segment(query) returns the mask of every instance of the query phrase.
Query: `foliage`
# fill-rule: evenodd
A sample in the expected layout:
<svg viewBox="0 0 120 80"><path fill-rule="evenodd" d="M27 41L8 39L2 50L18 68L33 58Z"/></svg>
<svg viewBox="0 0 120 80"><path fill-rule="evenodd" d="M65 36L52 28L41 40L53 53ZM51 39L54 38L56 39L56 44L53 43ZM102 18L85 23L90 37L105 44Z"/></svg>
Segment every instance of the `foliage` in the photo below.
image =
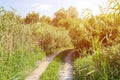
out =
<svg viewBox="0 0 120 80"><path fill-rule="evenodd" d="M47 16L43 15L40 19L40 21L45 23L50 24L51 20L49 16Z"/></svg>
<svg viewBox="0 0 120 80"><path fill-rule="evenodd" d="M87 12L83 12L85 13L82 18L80 25L76 27L73 27L69 30L69 34L72 40L72 42L75 48L78 50L81 57L75 60L74 65L75 72L74 77L75 80L118 80L120 79L119 75L120 75L119 69L120 71L120 67L119 63L120 57L119 55L120 51L119 47L120 47L120 27L119 20L120 22L119 9L119 2L120 1L116 0L116 3L114 0L110 0L108 8L107 7L108 11L105 11L99 15L95 16L93 16L90 10L86 9ZM89 54L93 53L92 54L92 55ZM111 10L112 8L112 12Z"/></svg>
<svg viewBox="0 0 120 80"><path fill-rule="evenodd" d="M37 39L35 40L38 40L39 44L39 45L47 54L45 55L49 55L51 54L56 50L54 49L62 48L71 47L72 45L70 37L68 35L68 31L64 29L60 28L59 29L48 25L40 26L39 27L39 23L38 25L34 25L33 24L34 28L36 27L36 29L32 29L35 30L33 34L35 35Z"/></svg>
<svg viewBox="0 0 120 80"><path fill-rule="evenodd" d="M28 71L34 67L35 67L35 63L37 60L41 60L45 55L45 53L41 52L41 49L49 55L52 54L52 53L55 49L69 47L71 46L70 38L68 35L68 31L62 28L58 29L54 27L49 25L50 21L50 19L51 18L47 17L42 16L40 19L38 13L32 13L27 15L24 22L28 24L23 24L23 19L19 16L13 11L7 11L3 9L5 8L0 8L0 62L1 60L0 67L0 79L4 80L9 79L24 79L24 77L30 72ZM41 22L37 22L39 21L39 18ZM62 41L64 40L65 42Z"/></svg>
<svg viewBox="0 0 120 80"><path fill-rule="evenodd" d="M68 29L75 24L79 25L77 24L79 24L78 21L79 23L78 17L78 13L76 9L77 8L75 8L71 6L72 7L70 7L66 10L63 8L59 9L55 14L55 16L52 20L52 24L55 26L59 27L60 26L66 28L64 29Z"/></svg>
<svg viewBox="0 0 120 80"><path fill-rule="evenodd" d="M104 46L110 46L115 45L118 41L119 43L119 39L118 38L120 33L119 30L120 29L119 26L120 25L118 21L119 19L119 15L112 16L114 15L112 14L107 14L95 16L92 15L91 14L89 15L87 13L88 17L85 14L85 16L82 20L79 26L73 26L69 31L69 36L71 37L72 41L73 44L75 48L80 50L82 49L86 49L84 50L90 51L92 48L92 44L94 43L94 39L98 38L99 39L98 44L99 42L99 46L103 47ZM91 15L91 18L90 16ZM74 33L75 32L77 33Z"/></svg>
<svg viewBox="0 0 120 80"><path fill-rule="evenodd" d="M118 0L108 0L108 8L109 6L107 13L109 10L109 13L117 14L120 15L120 1Z"/></svg>
<svg viewBox="0 0 120 80"><path fill-rule="evenodd" d="M55 14L56 15L52 18L45 16L46 15L40 17L38 13L34 12L30 13L24 18L21 18L19 15L18 16L13 8L12 11L7 11L2 7L0 7L0 63L0 79L6 80L7 79L17 79L17 78L25 76L26 74L27 73L23 74L26 68L30 68L34 66L35 61L42 59L43 56L46 56L43 54L41 54L41 50L42 50L48 55L52 54L55 50L63 48L68 48L74 46L76 53L79 54L80 58L76 59L74 63L75 71L75 79L80 80L118 80L120 79L119 75L120 75L119 69L120 71L120 53L120 19L120 1L118 0L108 0L108 7L105 9L101 8L102 10L101 14L95 16L93 15L91 10L87 9L84 9L82 13L82 17L79 17L77 10L73 7L69 7L66 11L64 8L59 9ZM59 71L60 61L56 59L51 66L56 67L56 71ZM52 74L56 74L58 72L56 72ZM50 70L53 69L52 67Z"/></svg>
<svg viewBox="0 0 120 80"><path fill-rule="evenodd" d="M75 72L74 79L77 80L118 80L120 79L119 74L120 76L120 64L119 62L120 58L119 54L120 50L119 47L120 49L120 45L116 45L118 46L114 46L104 49L101 50L99 49L94 52L94 55L88 56L83 58L79 58L74 62Z"/></svg>
<svg viewBox="0 0 120 80"><path fill-rule="evenodd" d="M0 80L7 80L20 79L24 79L30 70L31 69L34 67L35 67L35 63L37 60L41 60L45 55L45 53L41 52L41 51L38 44L37 44L35 40L33 40L34 36L32 35L32 31L31 27L30 27L26 25L22 24L23 19L22 19L17 15L16 15L14 11L7 11L3 9L5 8L0 8L1 9L0 14L0 63Z"/></svg>
<svg viewBox="0 0 120 80"><path fill-rule="evenodd" d="M24 22L27 24L31 23L35 23L39 21L39 13L31 12L33 13L29 13L26 17Z"/></svg>
<svg viewBox="0 0 120 80"><path fill-rule="evenodd" d="M1 61L3 63L0 63L0 79L3 80L9 80L7 79L11 80L15 80L17 79L22 80L30 73L32 69L36 66L35 63L37 60L41 60L45 55L45 53L41 52L39 52L41 51L36 49L34 52L32 52L28 50L25 51L23 48L19 47L19 49L17 49L16 53L13 53L9 59L9 60L6 59L7 55L7 53L4 49L4 51L0 51Z"/></svg>

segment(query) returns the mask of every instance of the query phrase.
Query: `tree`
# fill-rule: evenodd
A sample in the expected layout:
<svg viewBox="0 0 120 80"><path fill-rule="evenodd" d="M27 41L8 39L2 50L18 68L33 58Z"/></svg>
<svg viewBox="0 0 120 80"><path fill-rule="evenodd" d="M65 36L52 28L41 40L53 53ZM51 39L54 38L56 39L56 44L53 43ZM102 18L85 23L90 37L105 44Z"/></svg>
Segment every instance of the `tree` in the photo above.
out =
<svg viewBox="0 0 120 80"><path fill-rule="evenodd" d="M31 23L35 23L39 21L39 13L31 12L33 13L29 13L26 17L24 22L27 24Z"/></svg>
<svg viewBox="0 0 120 80"><path fill-rule="evenodd" d="M60 26L60 22L58 22L62 19L65 19L67 16L66 10L63 8L59 9L55 14L55 16L52 20L52 24L55 26Z"/></svg>
<svg viewBox="0 0 120 80"><path fill-rule="evenodd" d="M76 9L77 8L75 8L71 6L71 7L67 9L69 10L65 10L64 8L59 9L55 14L55 16L52 20L52 24L55 26L61 26L66 28L67 29L71 27L71 26L75 26L77 24L78 26L78 20L79 22L78 17L78 13Z"/></svg>
<svg viewBox="0 0 120 80"><path fill-rule="evenodd" d="M67 16L66 10L63 8L60 9L55 13L55 17L59 19L64 18L68 17Z"/></svg>
<svg viewBox="0 0 120 80"><path fill-rule="evenodd" d="M71 7L68 8L67 12L69 17L74 18L78 18L78 13L76 9L77 8L75 8L71 6Z"/></svg>

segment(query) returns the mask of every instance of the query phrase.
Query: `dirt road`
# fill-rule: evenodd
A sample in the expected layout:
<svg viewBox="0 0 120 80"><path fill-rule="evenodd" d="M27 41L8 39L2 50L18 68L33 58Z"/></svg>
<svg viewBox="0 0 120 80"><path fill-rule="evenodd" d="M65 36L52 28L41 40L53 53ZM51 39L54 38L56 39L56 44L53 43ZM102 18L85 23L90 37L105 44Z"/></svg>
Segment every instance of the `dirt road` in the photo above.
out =
<svg viewBox="0 0 120 80"><path fill-rule="evenodd" d="M72 80L73 71L72 60L73 51L72 51L66 56L65 61L65 62L62 66L60 72L60 80Z"/></svg>
<svg viewBox="0 0 120 80"><path fill-rule="evenodd" d="M40 77L46 69L51 61L56 57L54 56L56 56L61 52L59 51L57 52L56 52L52 55L48 57L43 59L38 65L39 65L36 69L27 76L25 80L39 80Z"/></svg>

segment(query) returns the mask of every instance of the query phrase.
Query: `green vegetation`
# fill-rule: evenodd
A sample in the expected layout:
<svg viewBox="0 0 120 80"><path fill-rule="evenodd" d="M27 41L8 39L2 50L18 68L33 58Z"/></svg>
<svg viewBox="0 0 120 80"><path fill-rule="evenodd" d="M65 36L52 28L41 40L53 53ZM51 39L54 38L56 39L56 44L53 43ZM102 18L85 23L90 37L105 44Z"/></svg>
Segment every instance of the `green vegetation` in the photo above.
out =
<svg viewBox="0 0 120 80"><path fill-rule="evenodd" d="M0 79L2 80L6 80L10 79L8 80L13 80L17 79L22 80L30 73L32 69L34 69L36 65L35 66L35 62L42 59L45 55L44 55L45 53L39 51L31 52L27 51L23 51L23 49L19 49L15 54L11 55L11 56L8 61L6 61L6 59L5 60L7 54L5 53L1 55L5 57L4 58L3 60L7 62L4 62L2 61L4 63L0 64ZM1 53L3 53L2 51Z"/></svg>
<svg viewBox="0 0 120 80"><path fill-rule="evenodd" d="M38 26L34 25L38 28L40 28L35 30L39 30L40 33L37 35L37 38L40 38L38 39L41 47L46 53L46 55L49 55L55 51L57 50L55 49L59 49L72 47L72 45L71 40L68 34L68 30L66 30L63 28L58 28L46 25L48 26L43 25L45 26L43 27L39 27L39 24Z"/></svg>
<svg viewBox="0 0 120 80"><path fill-rule="evenodd" d="M12 11L13 12L6 11L2 8L0 8L0 80L11 80L20 79L24 79L29 72L35 67L35 63L37 60L41 60L45 55L45 52L42 51L38 45L34 39L33 41L33 37L36 37L32 35L32 31L30 26L22 24L23 22L21 18Z"/></svg>
<svg viewBox="0 0 120 80"><path fill-rule="evenodd" d="M47 69L42 75L40 79L41 80L59 80L59 76L60 66L61 68L63 61L64 63L64 59L66 56L71 50L72 49L67 49L69 50L65 50L63 51L58 55L56 57L50 64ZM54 75L54 76L53 77L53 75Z"/></svg>
<svg viewBox="0 0 120 80"><path fill-rule="evenodd" d="M38 14L34 12L30 14L27 15L26 18L22 18L18 15L15 12L13 8L13 11L7 11L2 7L0 7L0 80L8 80L19 79L23 79L28 75L31 70L35 68L35 62L42 59L44 57L51 54L55 51L59 49L68 48L72 46L71 41L71 40L68 34L68 30L67 30L63 28L59 28L59 29L50 25L49 24L49 17L43 16L39 18L39 16ZM62 41L64 40L65 42Z"/></svg>
<svg viewBox="0 0 120 80"><path fill-rule="evenodd" d="M74 65L74 80L120 80L120 76L119 78L120 72L120 34L120 25L119 21L120 17L119 12L116 12L116 9L119 10L120 10L120 6L119 8L118 6L120 3L118 0L115 2L111 0L110 1L112 2L110 2L107 10L112 12L107 12L105 11L100 14L101 15L93 16L92 14L88 9L86 13L89 13L84 17L83 18L81 23L79 24L83 25L78 27L73 27L70 31L69 35L70 35L74 46L77 50L79 53L81 57L75 60ZM109 7L111 4L117 6L115 7L117 8L112 8ZM110 10L112 9L112 11ZM74 33L75 32L77 33Z"/></svg>
<svg viewBox="0 0 120 80"><path fill-rule="evenodd" d="M120 52L120 45L115 45L117 46L114 46L107 48L101 50L99 49L95 51L94 55L90 55L83 58L79 58L74 62L75 72L74 80L97 80L95 79L100 80L118 80L120 79L119 74L120 76L120 60L119 62L120 58L119 54Z"/></svg>
<svg viewBox="0 0 120 80"><path fill-rule="evenodd" d="M63 8L62 8L57 11L56 12L54 17L52 18L48 16L43 15L43 16L35 12L30 13L24 18L22 18L18 15L16 13L14 9L11 10L13 11L7 11L2 7L0 7L0 80L4 80L23 79L28 74L31 69L35 68L35 63L37 60L41 60L44 56L48 56L50 55L57 50L71 48L69 47L74 47L76 54L73 58L80 57L76 59L74 59L74 80L120 80L120 76L119 78L120 72L120 1L118 0L108 0L108 5L105 9L101 7L101 14L96 15L96 16L92 14L92 11L88 9L84 9L82 13L82 17L79 17L76 8L72 7L68 8L67 10ZM63 52L55 58L43 75L41 79L45 80L50 79L58 79L58 73L63 59L66 54L65 55L63 54L68 52L67 51Z"/></svg>

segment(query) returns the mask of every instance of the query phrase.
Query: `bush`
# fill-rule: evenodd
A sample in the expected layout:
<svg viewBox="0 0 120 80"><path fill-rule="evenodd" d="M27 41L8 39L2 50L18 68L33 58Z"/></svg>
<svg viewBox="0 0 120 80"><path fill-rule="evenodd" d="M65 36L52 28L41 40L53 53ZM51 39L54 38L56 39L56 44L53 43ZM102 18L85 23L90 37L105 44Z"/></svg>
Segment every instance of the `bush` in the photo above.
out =
<svg viewBox="0 0 120 80"><path fill-rule="evenodd" d="M52 54L56 49L65 48L71 47L72 45L70 37L68 35L68 31L63 28L59 28L59 29L49 25L45 24L37 23L39 24L36 24L32 25L33 29L32 28L33 32L32 34L37 37L35 38L34 39L38 41L39 45L47 54L48 55Z"/></svg>

